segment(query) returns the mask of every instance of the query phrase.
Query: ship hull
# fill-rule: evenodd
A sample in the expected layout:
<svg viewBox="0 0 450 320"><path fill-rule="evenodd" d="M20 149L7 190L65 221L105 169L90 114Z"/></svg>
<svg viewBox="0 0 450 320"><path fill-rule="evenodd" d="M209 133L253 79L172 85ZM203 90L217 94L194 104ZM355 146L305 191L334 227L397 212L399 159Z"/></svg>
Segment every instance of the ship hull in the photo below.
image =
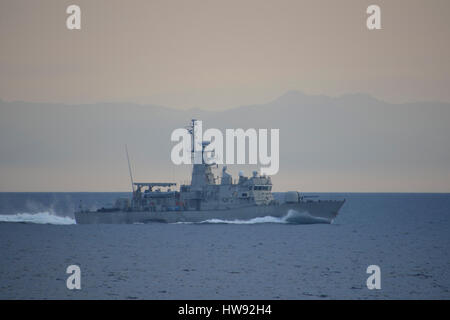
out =
<svg viewBox="0 0 450 320"><path fill-rule="evenodd" d="M198 223L213 220L233 221L238 220L249 220L268 216L272 217L285 219L286 222L311 223L332 223L345 201L302 201L297 203L286 203L278 205L256 206L233 208L222 210L179 211L125 211L103 212L75 212L75 217L77 224L127 224L156 222L171 223L183 222Z"/></svg>

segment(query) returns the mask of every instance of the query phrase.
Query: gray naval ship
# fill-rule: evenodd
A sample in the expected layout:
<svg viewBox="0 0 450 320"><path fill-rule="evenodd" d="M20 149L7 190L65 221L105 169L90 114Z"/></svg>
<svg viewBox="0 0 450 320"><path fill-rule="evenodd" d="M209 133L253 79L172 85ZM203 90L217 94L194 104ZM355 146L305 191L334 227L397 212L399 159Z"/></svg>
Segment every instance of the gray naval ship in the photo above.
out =
<svg viewBox="0 0 450 320"><path fill-rule="evenodd" d="M331 223L346 200L312 200L296 191L285 192L283 199L276 200L272 192L272 182L270 176L260 175L254 170L252 177L245 177L241 172L237 181L233 182L232 176L227 171L226 165L222 169L222 174L220 178L214 175L213 170L217 165L204 163L193 165L191 183L187 185L181 185L178 189L176 183L160 182L133 182L129 160L128 158L132 188L132 198L118 198L112 208L102 208L95 211L84 210L80 207L75 213L76 224L120 224L162 222L168 223L187 222L197 223L212 221L240 221L266 217L280 218L287 223ZM193 139L195 119L189 129ZM202 160L204 149L210 142L203 142Z"/></svg>

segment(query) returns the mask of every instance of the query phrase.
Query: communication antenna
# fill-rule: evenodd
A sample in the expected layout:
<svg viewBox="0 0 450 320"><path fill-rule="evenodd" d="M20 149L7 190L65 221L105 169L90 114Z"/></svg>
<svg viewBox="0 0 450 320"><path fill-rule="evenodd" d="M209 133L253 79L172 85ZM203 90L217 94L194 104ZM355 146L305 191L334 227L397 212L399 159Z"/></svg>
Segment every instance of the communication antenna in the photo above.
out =
<svg viewBox="0 0 450 320"><path fill-rule="evenodd" d="M130 179L131 181L132 191L134 194L134 183L132 173L130 162L127 146L125 143L126 154L128 163L128 164Z"/></svg>
<svg viewBox="0 0 450 320"><path fill-rule="evenodd" d="M191 135L191 158L192 162L194 161L195 153L195 138L194 131L196 119L192 119L191 121L191 125L185 127Z"/></svg>

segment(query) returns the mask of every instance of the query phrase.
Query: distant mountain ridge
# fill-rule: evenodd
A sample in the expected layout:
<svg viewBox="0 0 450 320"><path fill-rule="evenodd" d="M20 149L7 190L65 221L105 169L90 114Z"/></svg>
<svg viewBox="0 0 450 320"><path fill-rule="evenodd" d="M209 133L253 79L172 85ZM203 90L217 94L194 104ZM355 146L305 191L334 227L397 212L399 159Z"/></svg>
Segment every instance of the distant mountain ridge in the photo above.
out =
<svg viewBox="0 0 450 320"><path fill-rule="evenodd" d="M128 178L124 158L123 145L128 144L138 180L179 180L189 177L189 168L174 167L169 160L171 147L170 134L175 129L187 125L192 117L203 120L204 128L280 128L280 172L274 178L276 190L301 189L308 191L430 191L450 192L450 103L426 102L398 104L387 103L365 94L354 94L332 97L321 95L307 95L297 91L290 91L274 100L265 104L242 106L222 111L190 110L179 110L168 107L127 103L105 103L74 105L0 101L0 191L60 190L65 191L88 190L104 191L127 190ZM233 174L243 168L229 166ZM249 173L254 167L244 166L244 172Z"/></svg>

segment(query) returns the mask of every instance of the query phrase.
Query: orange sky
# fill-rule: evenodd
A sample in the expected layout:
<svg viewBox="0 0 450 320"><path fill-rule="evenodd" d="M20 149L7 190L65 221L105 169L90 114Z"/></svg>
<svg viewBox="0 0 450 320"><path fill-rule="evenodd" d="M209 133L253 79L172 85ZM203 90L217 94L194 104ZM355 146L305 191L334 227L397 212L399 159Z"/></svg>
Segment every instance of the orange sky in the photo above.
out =
<svg viewBox="0 0 450 320"><path fill-rule="evenodd" d="M14 100L76 103L80 102L123 101L158 104L181 108L196 107L207 109L221 109L246 104L267 102L289 90L299 90L307 93L335 95L356 92L365 92L385 100L395 102L430 100L450 101L450 35L450 2L446 0L407 0L385 1L347 0L270 1L260 0L121 1L107 0L86 1L34 0L3 0L0 4L0 99ZM82 31L70 31L65 28L66 7L74 3L80 5L82 12ZM375 2L382 8L382 30L370 31L366 28L366 7Z"/></svg>

